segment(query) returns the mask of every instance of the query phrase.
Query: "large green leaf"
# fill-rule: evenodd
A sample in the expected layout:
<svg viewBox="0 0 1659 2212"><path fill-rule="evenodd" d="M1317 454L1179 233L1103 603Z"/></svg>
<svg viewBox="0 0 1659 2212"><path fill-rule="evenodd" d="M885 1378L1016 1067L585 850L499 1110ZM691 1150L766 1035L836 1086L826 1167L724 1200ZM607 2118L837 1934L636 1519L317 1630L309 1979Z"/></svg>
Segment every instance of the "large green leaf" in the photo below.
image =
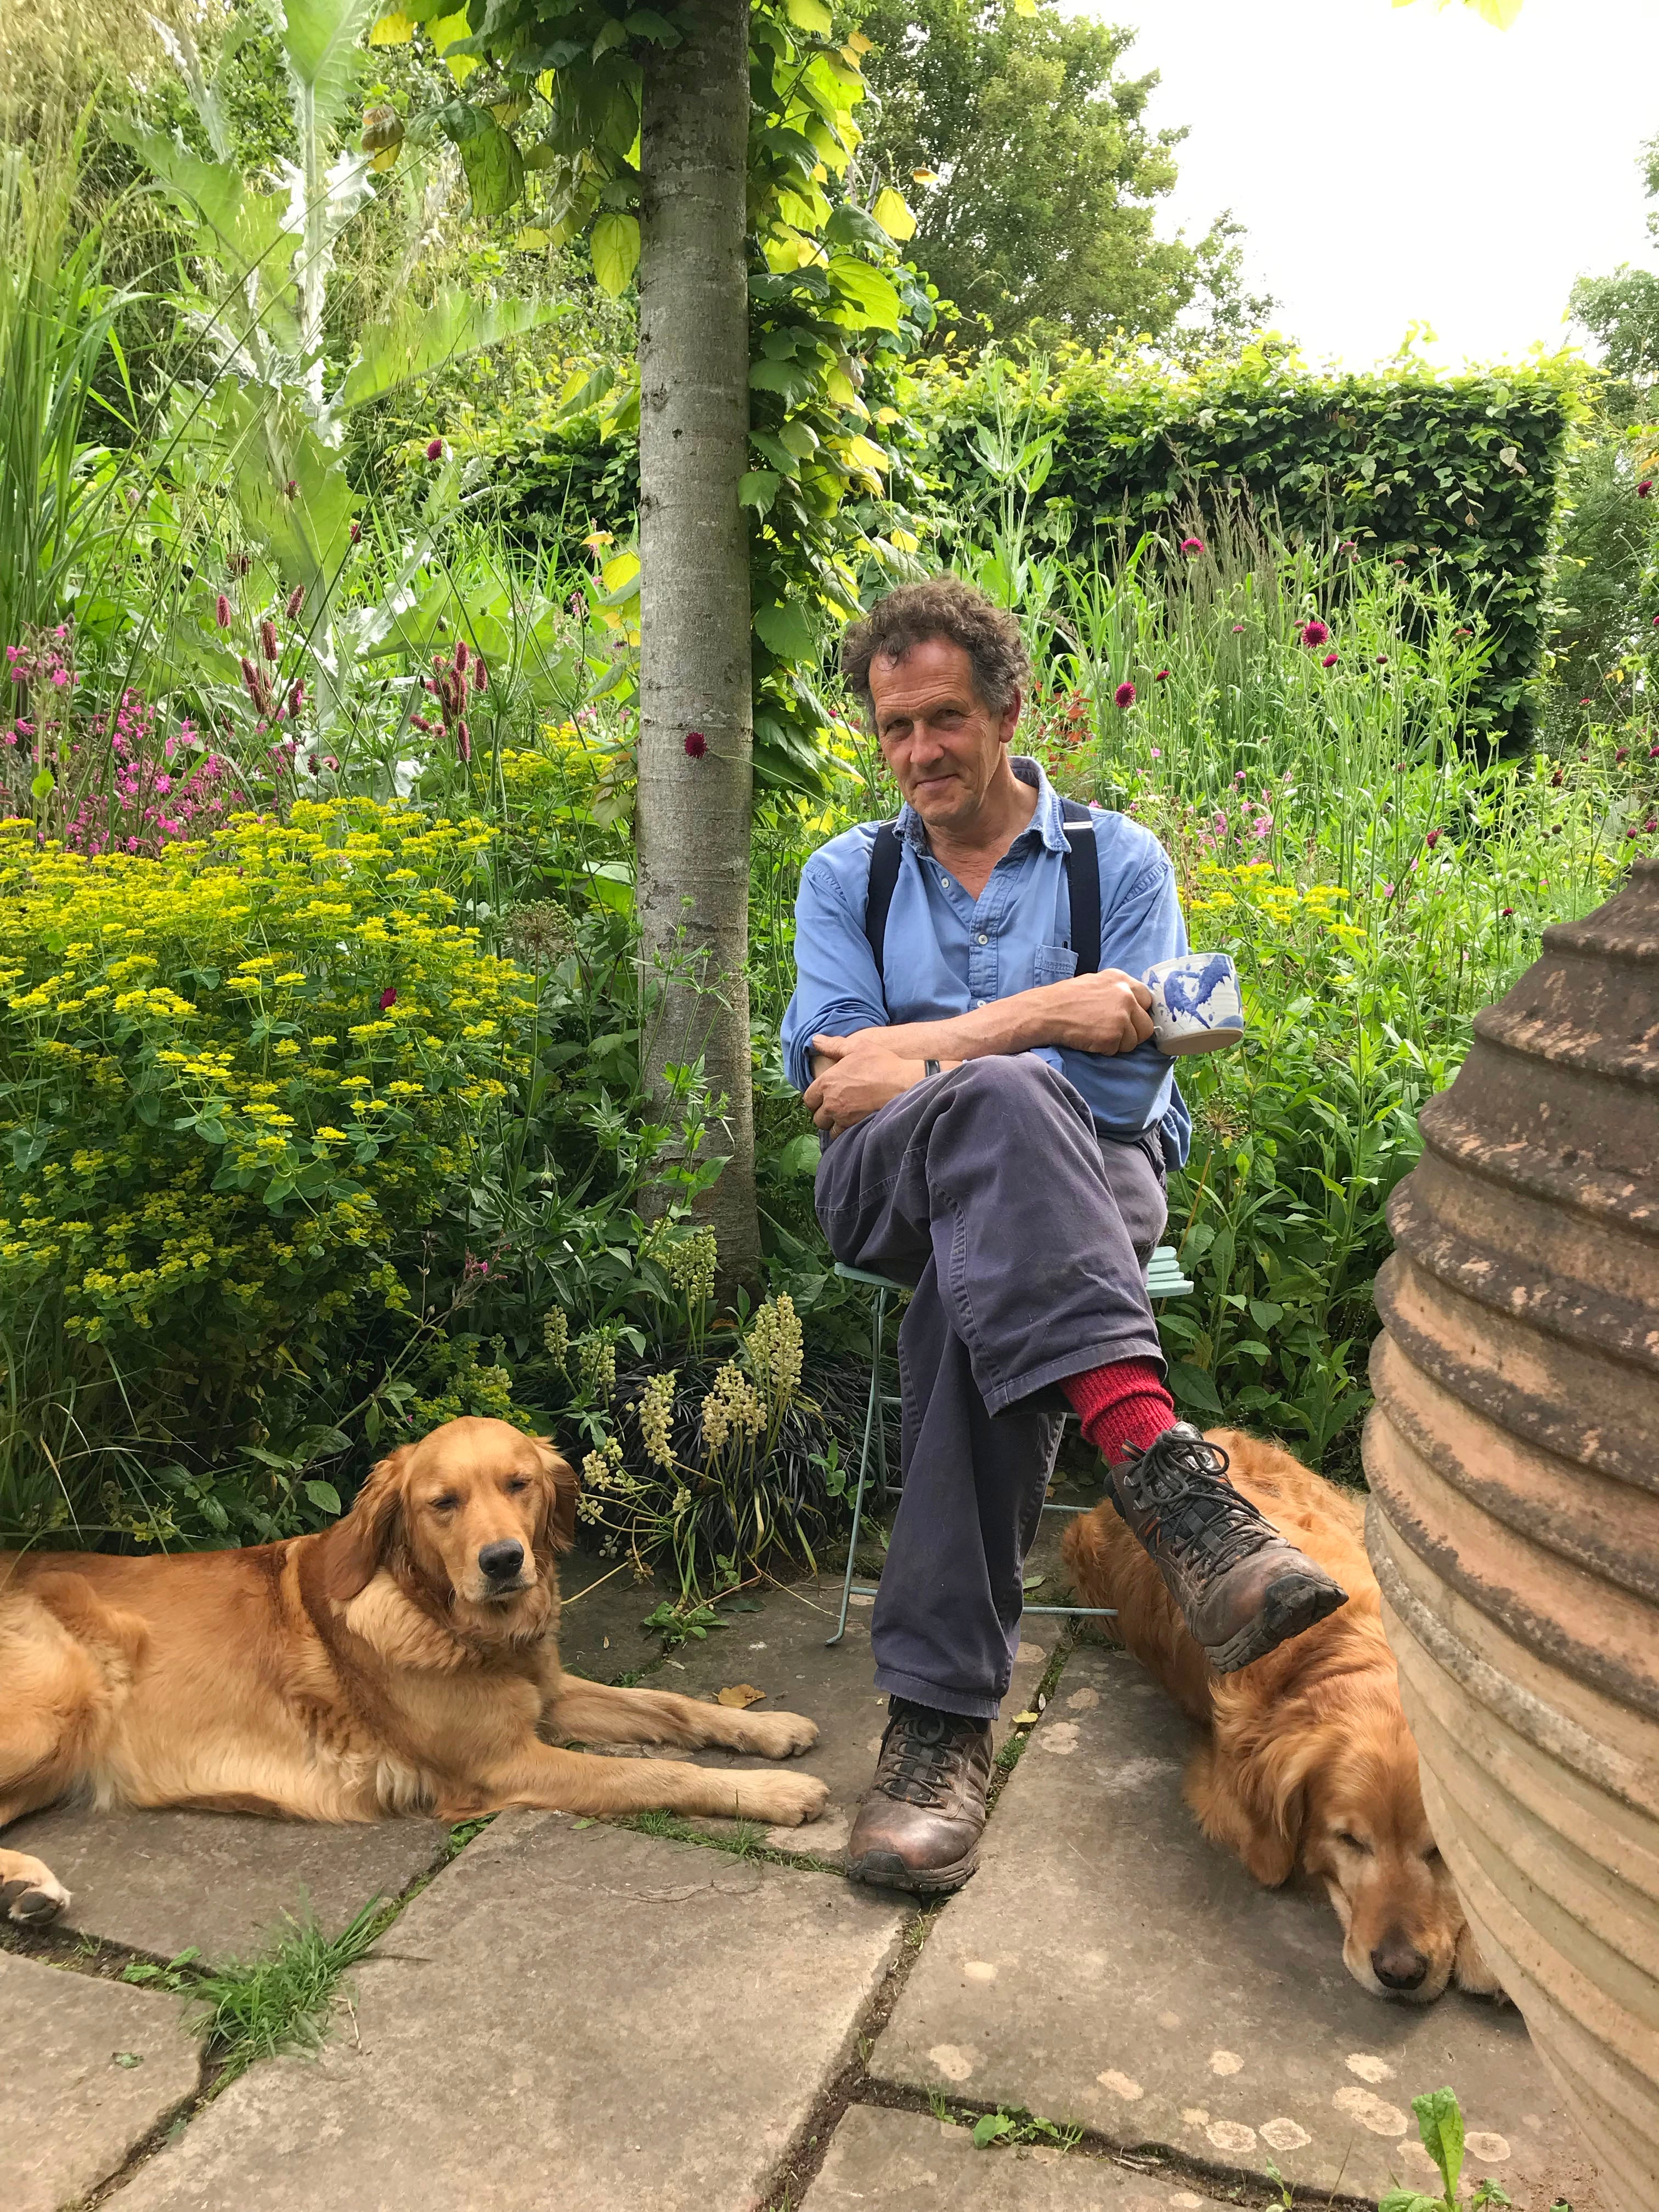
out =
<svg viewBox="0 0 1659 2212"><path fill-rule="evenodd" d="M360 44L377 10L378 0L278 0L279 38L288 68L306 110L301 136L312 131L323 139L351 104L361 66Z"/></svg>
<svg viewBox="0 0 1659 2212"><path fill-rule="evenodd" d="M901 322L901 303L895 288L880 271L850 254L834 254L829 264L830 282L843 307L842 319L856 326L882 328L896 333Z"/></svg>
<svg viewBox="0 0 1659 2212"><path fill-rule="evenodd" d="M510 298L489 304L454 291L445 291L427 307L407 304L392 321L371 326L363 335L356 356L331 406L334 413L343 413L410 380L430 374L459 356L500 343L541 325L567 312L561 303Z"/></svg>
<svg viewBox="0 0 1659 2212"><path fill-rule="evenodd" d="M601 289L611 298L620 296L634 276L640 257L640 228L636 216L612 210L599 216L593 223L591 243L595 276Z"/></svg>
<svg viewBox="0 0 1659 2212"><path fill-rule="evenodd" d="M811 622L798 604L779 604L757 609L753 620L754 629L765 645L780 658L788 659L804 659L815 650L817 641Z"/></svg>
<svg viewBox="0 0 1659 2212"><path fill-rule="evenodd" d="M524 162L514 139L483 109L455 99L436 112L435 121L459 153L469 185L473 216L486 222L506 211L523 192Z"/></svg>
<svg viewBox="0 0 1659 2212"><path fill-rule="evenodd" d="M222 264L237 281L256 268L266 289L283 283L299 241L296 234L287 228L287 202L280 195L248 189L236 167L204 160L188 150L178 137L143 129L117 117L108 125L110 135L137 154L177 205L210 234L200 242L200 251Z"/></svg>

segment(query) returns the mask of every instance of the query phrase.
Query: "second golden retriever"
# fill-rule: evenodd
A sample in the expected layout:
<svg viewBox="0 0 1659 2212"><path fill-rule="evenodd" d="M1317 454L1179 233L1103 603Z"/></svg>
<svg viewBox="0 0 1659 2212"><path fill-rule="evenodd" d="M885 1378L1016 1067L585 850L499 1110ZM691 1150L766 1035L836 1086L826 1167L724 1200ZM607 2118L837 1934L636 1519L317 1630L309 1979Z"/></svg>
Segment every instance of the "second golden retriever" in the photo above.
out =
<svg viewBox="0 0 1659 2212"><path fill-rule="evenodd" d="M556 1558L574 1535L576 1480L568 1464L544 1442L494 1419L452 1421L376 1465L350 1511L326 1532L264 1547L175 1556L0 1555L0 1826L72 1795L98 1804L224 1809L339 1823L421 1813L453 1821L514 1806L612 1816L660 1809L790 1826L817 1816L828 1795L822 1781L803 1774L713 1770L666 1759L619 1760L552 1747L543 1737L615 1745L719 1746L779 1759L806 1751L817 1737L812 1721L786 1712L761 1716L652 1689L611 1687L565 1674L558 1662ZM41 1923L63 1909L69 1895L40 1859L0 1847L0 1908L15 1921Z"/></svg>
<svg viewBox="0 0 1659 2212"><path fill-rule="evenodd" d="M1417 1751L1401 1706L1395 1664L1382 1629L1377 1587L1364 1547L1362 1504L1302 1466L1281 1448L1227 1429L1208 1433L1229 1455L1234 1485L1352 1594L1345 1606L1265 1657L1224 1679L1212 1674L1149 1558L1108 1502L1079 1517L1066 1533L1063 1557L1085 1603L1118 1607L1115 1634L1209 1734L1189 1765L1185 1793L1206 1835L1235 1851L1257 1881L1272 1887L1297 1869L1322 1880L1344 1930L1343 1963L1370 1992L1425 2004L1440 1996L1450 1980L1479 1995L1502 1995L1477 1950L1450 1876L1430 1832L1421 1796Z"/></svg>

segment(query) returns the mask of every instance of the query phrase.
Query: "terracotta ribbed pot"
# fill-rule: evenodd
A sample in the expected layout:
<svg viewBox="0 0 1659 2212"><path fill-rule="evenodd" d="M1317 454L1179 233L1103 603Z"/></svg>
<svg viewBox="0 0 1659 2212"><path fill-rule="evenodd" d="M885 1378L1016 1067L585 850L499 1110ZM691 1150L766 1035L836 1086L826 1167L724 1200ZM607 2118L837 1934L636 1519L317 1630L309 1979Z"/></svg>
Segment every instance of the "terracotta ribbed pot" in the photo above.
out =
<svg viewBox="0 0 1659 2212"><path fill-rule="evenodd" d="M1377 1403L1365 1430L1370 1547L1421 1760L1428 1813L1480 1939L1602 2165L1610 2209L1634 2212L1659 2209L1659 862L1644 861L1616 897L1583 922L1547 929L1541 959L1475 1024L1476 1042L1457 1081L1422 1114L1426 1152L1389 1206L1396 1250L1377 1279L1384 1327L1370 1364Z"/></svg>

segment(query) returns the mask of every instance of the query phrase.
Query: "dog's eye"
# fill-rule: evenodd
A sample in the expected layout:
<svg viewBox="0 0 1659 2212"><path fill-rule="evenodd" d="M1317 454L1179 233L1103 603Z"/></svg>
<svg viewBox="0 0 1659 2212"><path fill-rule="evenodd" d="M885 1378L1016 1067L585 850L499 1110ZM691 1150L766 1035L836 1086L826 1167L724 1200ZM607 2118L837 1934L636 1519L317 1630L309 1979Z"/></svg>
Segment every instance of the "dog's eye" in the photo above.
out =
<svg viewBox="0 0 1659 2212"><path fill-rule="evenodd" d="M518 1477L507 1482L507 1490L508 1494L520 1494L530 1487L528 1478Z"/></svg>
<svg viewBox="0 0 1659 2212"><path fill-rule="evenodd" d="M1349 1831L1338 1831L1335 1840L1340 1844L1360 1853L1369 1855L1372 1846Z"/></svg>
<svg viewBox="0 0 1659 2212"><path fill-rule="evenodd" d="M445 1493L431 1500L431 1510L439 1512L447 1512L454 1510L460 1502L457 1494Z"/></svg>

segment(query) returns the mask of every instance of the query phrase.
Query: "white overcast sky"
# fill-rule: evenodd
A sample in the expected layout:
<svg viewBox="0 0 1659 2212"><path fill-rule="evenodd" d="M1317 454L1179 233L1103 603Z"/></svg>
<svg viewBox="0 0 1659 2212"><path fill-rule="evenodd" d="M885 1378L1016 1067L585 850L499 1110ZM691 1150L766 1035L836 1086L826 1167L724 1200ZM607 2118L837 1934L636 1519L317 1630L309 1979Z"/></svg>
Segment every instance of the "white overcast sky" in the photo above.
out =
<svg viewBox="0 0 1659 2212"><path fill-rule="evenodd" d="M1554 347L1568 335L1562 319L1573 277L1635 260L1659 267L1648 245L1638 159L1642 142L1659 134L1659 0L1526 0L1516 26L1500 33L1460 4L1392 7L1389 0L1072 0L1079 11L1138 29L1127 67L1162 73L1151 112L1158 124L1190 126L1178 155L1182 179L1158 228L1200 234L1215 210L1229 205L1248 228L1249 275L1281 302L1276 319L1311 356L1363 366L1394 355L1413 320L1427 321L1438 336L1432 356L1447 362L1520 357L1537 339Z"/></svg>

